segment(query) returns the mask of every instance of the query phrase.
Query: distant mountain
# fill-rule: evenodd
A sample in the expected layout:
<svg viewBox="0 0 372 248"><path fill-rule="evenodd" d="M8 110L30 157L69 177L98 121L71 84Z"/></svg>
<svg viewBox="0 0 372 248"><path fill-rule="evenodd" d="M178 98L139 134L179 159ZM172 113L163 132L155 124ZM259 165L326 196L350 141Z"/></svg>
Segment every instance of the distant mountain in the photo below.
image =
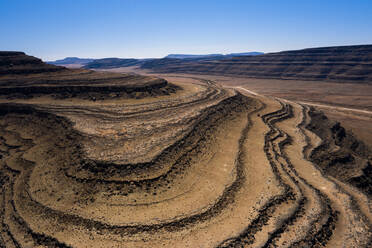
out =
<svg viewBox="0 0 372 248"><path fill-rule="evenodd" d="M233 55L214 60L206 59L191 60L189 59L171 59L167 58L149 61L141 65L141 68L152 70L159 73L180 73L226 75L245 77L263 78L286 79L313 80L359 83L372 83L372 45L357 45L355 46L323 47L263 54L256 56L241 56L245 54Z"/></svg>
<svg viewBox="0 0 372 248"><path fill-rule="evenodd" d="M89 69L108 69L112 68L125 67L139 65L145 61L146 60L140 59L131 59L111 58L105 58L103 59L98 59L91 61L93 62L87 63L84 67L84 68Z"/></svg>
<svg viewBox="0 0 372 248"><path fill-rule="evenodd" d="M196 59L211 58L215 58L222 57L220 58L227 57L246 56L254 56L264 54L261 52L247 52L243 53L239 53L221 54L206 54L202 55L186 54L170 54L165 57L165 58L176 59Z"/></svg>
<svg viewBox="0 0 372 248"><path fill-rule="evenodd" d="M64 59L53 61L46 62L50 64L63 66L68 67L82 67L88 69L107 69L123 67L136 66L141 66L145 63L162 63L163 60L169 62L174 60L201 61L206 61L219 60L227 58L242 56L253 56L263 54L259 52L249 52L245 53L218 54L192 55L194 54L170 54L165 57L161 59L144 59L122 58L112 58L92 59L88 58L68 57Z"/></svg>
<svg viewBox="0 0 372 248"><path fill-rule="evenodd" d="M259 52L248 52L244 53L218 54L170 54L163 58L159 59L129 59L111 58L97 59L85 65L84 68L89 69L107 69L123 67L134 66L140 66L143 68L156 66L162 64L173 63L186 62L209 61L220 60L234 57L243 56L253 56L263 54Z"/></svg>
<svg viewBox="0 0 372 248"><path fill-rule="evenodd" d="M66 57L66 58L54 61L48 61L45 63L56 65L84 65L93 61L94 61L94 59L88 58L69 57Z"/></svg>
<svg viewBox="0 0 372 248"><path fill-rule="evenodd" d="M185 54L170 54L165 57L165 58L176 59L196 59L210 57L214 57L225 56L222 54L209 54L201 55Z"/></svg>
<svg viewBox="0 0 372 248"><path fill-rule="evenodd" d="M163 68L177 68L181 69L186 66L190 66L197 63L214 62L221 61L237 57L245 56L250 57L265 54L261 52L246 52L243 53L219 54L194 55L184 54L171 54L163 58L159 59L154 59L146 61L139 66L144 69L163 70Z"/></svg>
<svg viewBox="0 0 372 248"><path fill-rule="evenodd" d="M261 52L247 52L243 53L234 53L226 54L226 56L234 57L243 56L253 56L262 55L265 53Z"/></svg>

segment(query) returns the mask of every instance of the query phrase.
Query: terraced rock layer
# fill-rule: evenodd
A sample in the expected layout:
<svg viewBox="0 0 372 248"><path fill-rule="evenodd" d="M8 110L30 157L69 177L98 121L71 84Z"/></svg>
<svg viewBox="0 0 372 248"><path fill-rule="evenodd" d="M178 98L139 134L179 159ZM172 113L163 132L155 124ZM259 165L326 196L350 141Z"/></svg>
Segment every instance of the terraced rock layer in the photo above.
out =
<svg viewBox="0 0 372 248"><path fill-rule="evenodd" d="M370 247L372 240L372 217L370 197L344 179L323 170L322 161L316 161L319 148L329 143L328 148L349 151L348 143L336 141L342 136L340 126L329 132L329 124L307 107L288 101L260 96L246 96L232 89L226 89L207 79L196 83L177 83L175 92L154 97L147 95L140 99L103 97L100 101L92 101L76 97L50 98L48 94L36 95L29 99L3 99L0 110L0 247ZM350 166L348 173L361 169Z"/></svg>
<svg viewBox="0 0 372 248"><path fill-rule="evenodd" d="M143 64L141 68L151 70L162 73L181 73L240 76L245 77L282 79L317 80L342 82L363 83L372 83L372 45L361 45L358 46L324 47L264 54L256 56L244 56L212 61L195 62L191 61L164 59L149 61Z"/></svg>

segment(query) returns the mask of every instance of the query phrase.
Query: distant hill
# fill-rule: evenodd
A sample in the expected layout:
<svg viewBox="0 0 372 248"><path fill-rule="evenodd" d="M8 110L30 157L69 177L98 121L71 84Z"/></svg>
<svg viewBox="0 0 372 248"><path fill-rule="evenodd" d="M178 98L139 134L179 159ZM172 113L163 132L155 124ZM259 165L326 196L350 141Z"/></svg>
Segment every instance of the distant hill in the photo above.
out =
<svg viewBox="0 0 372 248"><path fill-rule="evenodd" d="M49 72L53 72L65 70L65 68L49 64L44 63L41 59L36 58L32 56L29 56L22 52L4 51L0 51L0 76L8 75L27 74L31 74Z"/></svg>
<svg viewBox="0 0 372 248"><path fill-rule="evenodd" d="M372 83L372 45L359 45L355 46L347 46L331 47L313 48L264 54L255 56L235 56L228 58L213 60L196 61L177 59L163 59L144 63L141 67L147 69L162 73L190 73L201 74L232 75L246 77L264 78L287 79L316 80L359 83Z"/></svg>
<svg viewBox="0 0 372 248"><path fill-rule="evenodd" d="M225 55L229 57L245 56L253 56L262 55L265 53L261 52L247 52L243 53L232 53Z"/></svg>
<svg viewBox="0 0 372 248"><path fill-rule="evenodd" d="M185 54L170 54L165 57L165 58L176 59L194 59L210 57L221 57L225 55L221 54L209 54L201 55Z"/></svg>
<svg viewBox="0 0 372 248"><path fill-rule="evenodd" d="M94 61L94 59L88 58L69 57L66 57L66 58L58 60L52 61L47 61L46 63L57 65L77 64L85 65L86 64L90 62Z"/></svg>
<svg viewBox="0 0 372 248"><path fill-rule="evenodd" d="M165 58L178 59L195 59L212 58L216 58L220 57L222 58L226 57L245 56L254 56L264 54L261 52L247 52L243 53L239 53L221 54L206 54L202 55L184 54L170 54L165 57Z"/></svg>
<svg viewBox="0 0 372 248"><path fill-rule="evenodd" d="M130 59L110 58L105 58L103 59L97 59L85 65L84 68L89 69L106 69L122 67L126 67L131 66L138 65L144 62L144 60L138 59Z"/></svg>
<svg viewBox="0 0 372 248"><path fill-rule="evenodd" d="M162 70L162 68L167 68L168 64L170 67L177 66L186 66L201 62L214 61L218 61L235 57L244 56L255 56L265 54L260 52L248 52L246 53L233 53L224 55L222 54L216 54L198 55L176 54L171 54L163 58L159 59L154 59L146 61L141 64L141 68L145 69L149 69L158 70L158 69Z"/></svg>
<svg viewBox="0 0 372 248"><path fill-rule="evenodd" d="M62 66L69 68L78 68L82 67L88 63L94 61L94 59L88 58L69 57L66 57L66 58L54 61L47 61L46 63L55 65Z"/></svg>
<svg viewBox="0 0 372 248"><path fill-rule="evenodd" d="M166 63L171 63L175 62L176 63L180 61L201 61L220 60L237 56L241 56L244 55L249 56L253 56L258 55L264 53L256 52L250 52L246 53L235 53L223 55L224 54L208 54L204 55L182 54L170 54L163 58L159 59L144 59L122 58L110 58L96 59L84 65L84 68L89 69L107 69L123 67L136 66L143 66L144 64L151 65Z"/></svg>

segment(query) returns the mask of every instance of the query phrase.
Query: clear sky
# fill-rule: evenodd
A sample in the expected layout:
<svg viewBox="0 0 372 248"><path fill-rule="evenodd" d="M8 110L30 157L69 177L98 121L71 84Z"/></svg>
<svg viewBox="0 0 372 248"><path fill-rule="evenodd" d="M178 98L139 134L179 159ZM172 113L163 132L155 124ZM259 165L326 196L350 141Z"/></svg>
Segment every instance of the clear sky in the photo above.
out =
<svg viewBox="0 0 372 248"><path fill-rule="evenodd" d="M359 44L372 44L372 0L227 0L69 0L0 0L0 50L13 50L22 51L45 60L52 60L72 56L97 58L108 57L136 58L151 57L162 57L170 53L185 53L196 54L258 51L269 52L310 47Z"/></svg>

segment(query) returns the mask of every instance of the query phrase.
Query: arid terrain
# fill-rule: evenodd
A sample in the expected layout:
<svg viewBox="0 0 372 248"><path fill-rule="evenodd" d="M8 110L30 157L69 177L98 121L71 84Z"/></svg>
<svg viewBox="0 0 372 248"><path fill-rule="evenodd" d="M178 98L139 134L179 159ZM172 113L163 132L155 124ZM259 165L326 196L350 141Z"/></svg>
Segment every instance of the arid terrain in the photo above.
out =
<svg viewBox="0 0 372 248"><path fill-rule="evenodd" d="M344 83L330 82L260 79L204 74L167 74L130 67L112 69L108 71L74 70L44 64L39 60L21 53L0 51L0 247L372 247L372 182L371 123L372 100L371 85L367 83Z"/></svg>

